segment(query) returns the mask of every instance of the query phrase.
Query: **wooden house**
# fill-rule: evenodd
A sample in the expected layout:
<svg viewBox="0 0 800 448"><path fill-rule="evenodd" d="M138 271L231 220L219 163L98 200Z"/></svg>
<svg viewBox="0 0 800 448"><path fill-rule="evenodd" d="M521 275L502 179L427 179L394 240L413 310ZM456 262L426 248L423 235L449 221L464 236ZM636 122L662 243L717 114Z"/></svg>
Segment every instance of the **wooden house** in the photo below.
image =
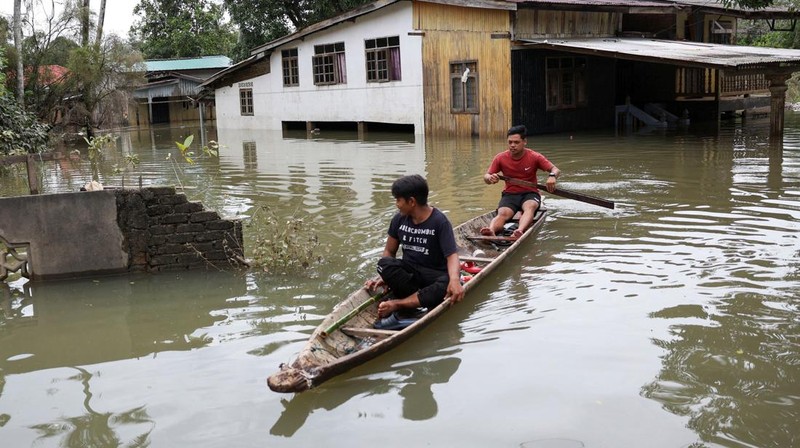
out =
<svg viewBox="0 0 800 448"><path fill-rule="evenodd" d="M219 72L200 85L206 92L215 92L218 127L235 129L350 128L361 132L391 126L412 130L417 134L456 136L504 136L510 124L525 124L534 133L639 125L664 126L682 119L715 120L726 111L768 106L772 111L774 133L782 132L785 80L800 67L800 51L732 46L738 18L793 19L797 14L775 8L755 13L726 7L709 0L379 0L253 49L249 58Z"/></svg>
<svg viewBox="0 0 800 448"><path fill-rule="evenodd" d="M208 101L202 105L195 100L200 84L222 69L231 66L231 60L225 56L206 56L198 58L188 58L144 61L143 69L148 82L134 89L132 96L133 100L128 113L128 120L131 125L146 127L155 124L180 124L190 122L198 123L202 120L214 120L215 114L212 101Z"/></svg>
<svg viewBox="0 0 800 448"><path fill-rule="evenodd" d="M795 71L800 70L800 50L733 46L737 19L744 18L795 20L800 14L775 8L755 12L725 7L719 2L708 0L652 1L648 0L519 0L514 14L512 64L513 122L526 124L535 133L568 131L574 129L643 126L666 126L685 117L695 121L714 121L724 112L765 108L771 112L773 133L782 134L785 81Z"/></svg>

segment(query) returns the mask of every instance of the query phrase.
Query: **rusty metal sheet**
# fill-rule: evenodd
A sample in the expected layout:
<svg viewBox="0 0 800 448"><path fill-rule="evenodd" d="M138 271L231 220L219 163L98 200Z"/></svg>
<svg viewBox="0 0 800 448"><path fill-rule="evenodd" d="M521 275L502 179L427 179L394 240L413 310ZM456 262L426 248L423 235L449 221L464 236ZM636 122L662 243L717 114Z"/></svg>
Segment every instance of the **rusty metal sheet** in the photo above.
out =
<svg viewBox="0 0 800 448"><path fill-rule="evenodd" d="M679 41L638 38L570 38L568 39L529 39L519 40L524 48L547 48L576 53L631 60L637 60L681 66L690 66L725 69L771 68L785 68L800 67L800 50L701 43L697 42Z"/></svg>
<svg viewBox="0 0 800 448"><path fill-rule="evenodd" d="M518 8L526 8L547 9L548 5L553 6L557 6L572 5L585 8L601 8L605 7L612 8L643 8L668 9L673 10L681 7L679 2L659 1L637 0L509 0L517 4ZM580 10L583 8L578 8L575 10Z"/></svg>

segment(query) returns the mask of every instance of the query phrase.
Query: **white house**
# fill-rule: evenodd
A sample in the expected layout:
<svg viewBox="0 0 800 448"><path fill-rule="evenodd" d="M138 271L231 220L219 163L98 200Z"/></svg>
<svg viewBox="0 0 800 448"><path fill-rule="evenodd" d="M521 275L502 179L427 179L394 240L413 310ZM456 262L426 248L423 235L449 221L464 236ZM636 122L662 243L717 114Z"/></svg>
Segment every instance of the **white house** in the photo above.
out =
<svg viewBox="0 0 800 448"><path fill-rule="evenodd" d="M378 0L341 15L313 25L252 50L250 57L208 79L201 87L216 94L217 128L278 130L334 127L362 131L398 125L417 134L434 133L449 135L483 135L504 133L510 122L511 97L510 80L510 24L508 12L517 8L513 2L490 0Z"/></svg>
<svg viewBox="0 0 800 448"><path fill-rule="evenodd" d="M324 22L253 50L253 56L204 83L216 87L217 126L221 128L281 130L298 122L304 130L307 123L342 122L342 116L355 123L386 123L411 125L418 134L423 130L423 102L420 36L411 33L412 7L410 2L387 1L376 4L368 11L357 10L349 17L338 17L339 23ZM234 80L226 86L227 75L257 64L264 59L269 62L262 65L266 73Z"/></svg>

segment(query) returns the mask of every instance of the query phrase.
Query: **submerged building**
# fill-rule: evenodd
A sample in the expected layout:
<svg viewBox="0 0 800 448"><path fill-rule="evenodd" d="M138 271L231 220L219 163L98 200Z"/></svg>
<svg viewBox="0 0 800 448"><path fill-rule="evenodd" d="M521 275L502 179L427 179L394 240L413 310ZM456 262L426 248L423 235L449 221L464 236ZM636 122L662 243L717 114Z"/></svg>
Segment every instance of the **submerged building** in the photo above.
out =
<svg viewBox="0 0 800 448"><path fill-rule="evenodd" d="M249 129L288 129L351 128L363 133L371 129L400 128L419 134L458 136L503 136L510 124L525 124L534 134L592 128L664 126L684 120L716 120L724 112L762 108L771 112L773 133L782 133L786 80L800 68L800 51L732 45L738 19L788 20L792 25L800 13L776 8L756 11L725 7L717 1L603 0L473 0L379 0L252 49L250 57L215 74L199 85L208 94L213 93L218 128Z"/></svg>

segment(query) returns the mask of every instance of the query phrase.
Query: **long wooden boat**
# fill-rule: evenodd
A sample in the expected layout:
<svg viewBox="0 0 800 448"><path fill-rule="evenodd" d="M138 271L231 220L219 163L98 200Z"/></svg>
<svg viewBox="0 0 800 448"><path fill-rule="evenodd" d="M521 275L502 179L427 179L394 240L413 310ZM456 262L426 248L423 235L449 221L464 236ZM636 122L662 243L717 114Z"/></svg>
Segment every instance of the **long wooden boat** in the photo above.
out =
<svg viewBox="0 0 800 448"><path fill-rule="evenodd" d="M291 364L281 364L279 371L269 377L267 381L270 389L277 392L301 392L317 386L327 380L386 352L420 331L449 309L452 303L446 300L404 329L395 331L374 329L373 325L378 320L377 303L366 289L362 287L352 293L329 314L314 331L305 345ZM469 300L471 291L524 242L538 232L545 220L546 210L540 209L530 227L519 238L503 237L480 237L480 228L488 226L496 212L491 212L476 217L454 228L461 263L474 264L470 271L481 270L464 284L465 293L464 300Z"/></svg>

